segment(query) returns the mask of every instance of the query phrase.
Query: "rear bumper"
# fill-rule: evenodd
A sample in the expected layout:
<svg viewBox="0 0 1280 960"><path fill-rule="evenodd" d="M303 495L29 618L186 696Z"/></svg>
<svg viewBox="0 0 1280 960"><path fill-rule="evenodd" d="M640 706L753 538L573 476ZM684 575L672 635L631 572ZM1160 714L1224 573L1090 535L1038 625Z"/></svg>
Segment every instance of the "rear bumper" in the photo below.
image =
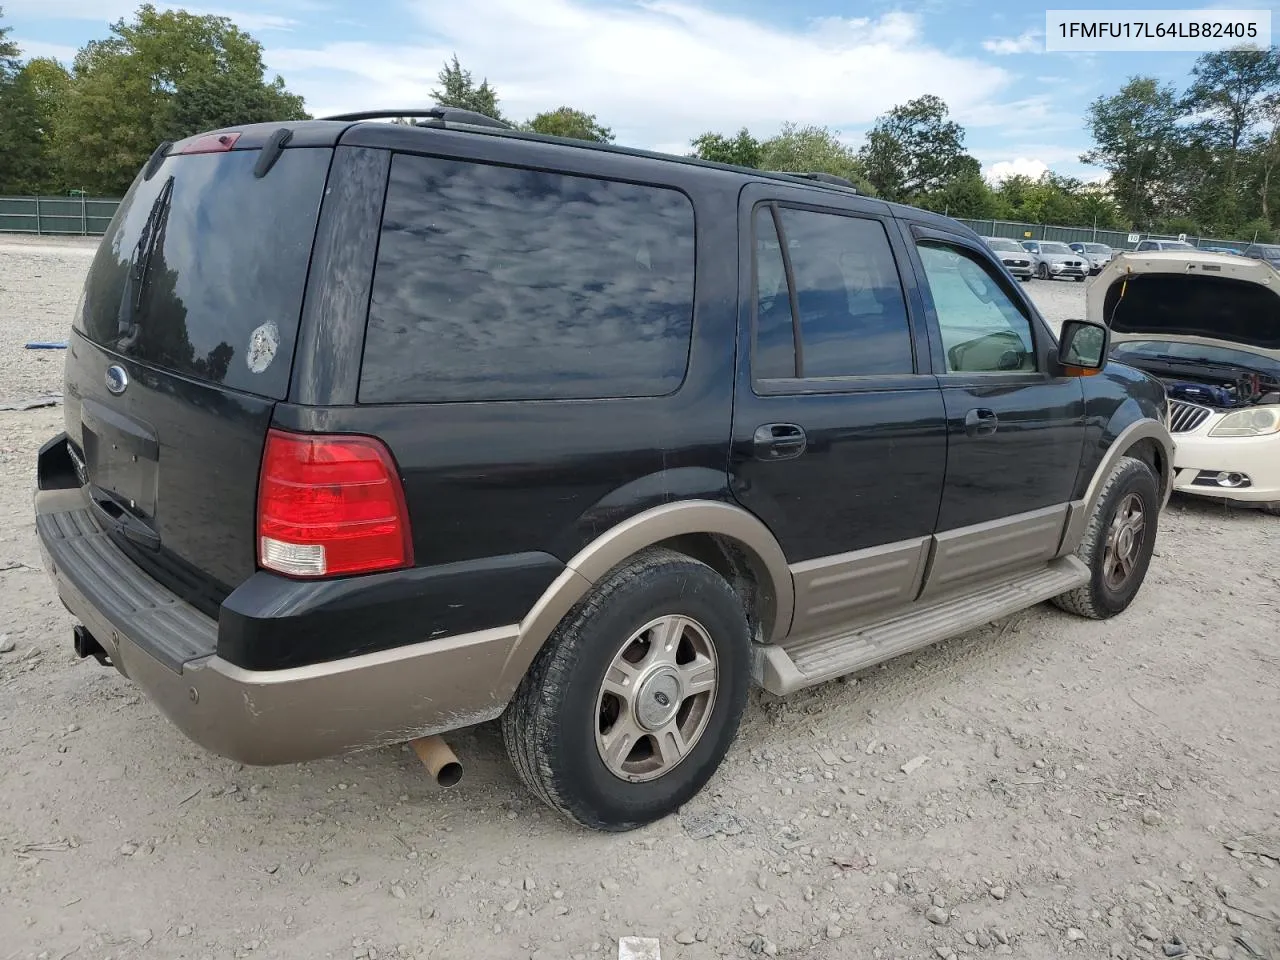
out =
<svg viewBox="0 0 1280 960"><path fill-rule="evenodd" d="M218 624L174 595L139 569L96 524L80 489L53 489L36 493L37 528L44 560L64 605L96 638L121 673L140 686L168 718L190 738L215 753L249 764L289 763L392 744L489 720L501 714L513 689L508 668L520 637L519 625L467 633L328 662L275 670L249 670L216 655Z"/></svg>

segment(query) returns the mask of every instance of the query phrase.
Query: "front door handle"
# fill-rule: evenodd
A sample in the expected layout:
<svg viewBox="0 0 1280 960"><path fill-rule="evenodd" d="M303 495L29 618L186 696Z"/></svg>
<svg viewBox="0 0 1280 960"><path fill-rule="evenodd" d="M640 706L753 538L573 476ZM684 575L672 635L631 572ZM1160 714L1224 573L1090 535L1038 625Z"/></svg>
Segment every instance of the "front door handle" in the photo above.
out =
<svg viewBox="0 0 1280 960"><path fill-rule="evenodd" d="M998 428L998 418L994 411L984 408L970 409L965 416L965 431L968 436L975 437L989 436L995 434Z"/></svg>
<svg viewBox="0 0 1280 960"><path fill-rule="evenodd" d="M799 457L806 450L807 438L803 429L798 425L789 423L772 423L759 426L755 431L753 439L754 454L757 459L766 460L781 460Z"/></svg>

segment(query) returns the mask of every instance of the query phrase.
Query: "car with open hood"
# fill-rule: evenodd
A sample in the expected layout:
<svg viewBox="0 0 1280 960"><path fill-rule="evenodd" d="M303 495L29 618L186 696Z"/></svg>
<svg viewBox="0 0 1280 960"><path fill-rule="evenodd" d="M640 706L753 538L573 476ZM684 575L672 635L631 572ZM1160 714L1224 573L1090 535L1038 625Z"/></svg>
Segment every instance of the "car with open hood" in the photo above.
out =
<svg viewBox="0 0 1280 960"><path fill-rule="evenodd" d="M1026 240L1022 242L1022 246L1037 257L1036 276L1043 280L1066 278L1081 282L1089 275L1090 267L1089 262L1063 242Z"/></svg>
<svg viewBox="0 0 1280 960"><path fill-rule="evenodd" d="M1280 515L1280 277L1269 264L1232 255L1182 251L1156 251L1118 256L1100 275L1087 294L1088 315L1111 326L1111 357L1157 377L1166 384L1170 431L1175 441L1174 490L1263 508Z"/></svg>

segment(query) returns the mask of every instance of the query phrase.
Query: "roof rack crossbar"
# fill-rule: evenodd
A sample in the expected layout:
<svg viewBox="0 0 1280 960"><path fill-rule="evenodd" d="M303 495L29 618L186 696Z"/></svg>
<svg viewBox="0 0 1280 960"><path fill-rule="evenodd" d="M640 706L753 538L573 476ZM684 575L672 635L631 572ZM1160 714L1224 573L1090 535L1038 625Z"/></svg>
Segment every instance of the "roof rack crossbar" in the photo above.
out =
<svg viewBox="0 0 1280 960"><path fill-rule="evenodd" d="M459 108L437 106L428 108L385 109L353 112L328 116L318 119L334 121L354 121L401 118L415 118L506 129L513 129L511 125L478 112Z"/></svg>

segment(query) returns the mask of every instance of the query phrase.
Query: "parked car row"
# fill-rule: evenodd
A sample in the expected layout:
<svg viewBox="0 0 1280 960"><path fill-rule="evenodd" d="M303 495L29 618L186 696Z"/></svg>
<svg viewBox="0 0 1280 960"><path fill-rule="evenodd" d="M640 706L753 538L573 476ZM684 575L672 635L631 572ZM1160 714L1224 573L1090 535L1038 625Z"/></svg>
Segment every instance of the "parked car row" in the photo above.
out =
<svg viewBox="0 0 1280 960"><path fill-rule="evenodd" d="M1025 281L1035 277L1042 279L1071 279L1080 283L1088 276L1097 276L1120 252L1105 244L1094 242L1061 242L1038 240L1018 240L996 237L983 237L984 241L1016 278ZM1140 241L1132 252L1192 251L1232 255L1262 261L1280 270L1280 244L1250 244L1242 250L1217 246L1198 247L1184 240L1148 238Z"/></svg>
<svg viewBox="0 0 1280 960"><path fill-rule="evenodd" d="M1035 277L1043 280L1066 279L1082 282L1087 276L1098 274L1114 255L1111 248L1102 244L1068 244L1059 242L1026 240L1021 242L1007 238L983 237L984 242L1001 260L1013 276L1025 281Z"/></svg>

